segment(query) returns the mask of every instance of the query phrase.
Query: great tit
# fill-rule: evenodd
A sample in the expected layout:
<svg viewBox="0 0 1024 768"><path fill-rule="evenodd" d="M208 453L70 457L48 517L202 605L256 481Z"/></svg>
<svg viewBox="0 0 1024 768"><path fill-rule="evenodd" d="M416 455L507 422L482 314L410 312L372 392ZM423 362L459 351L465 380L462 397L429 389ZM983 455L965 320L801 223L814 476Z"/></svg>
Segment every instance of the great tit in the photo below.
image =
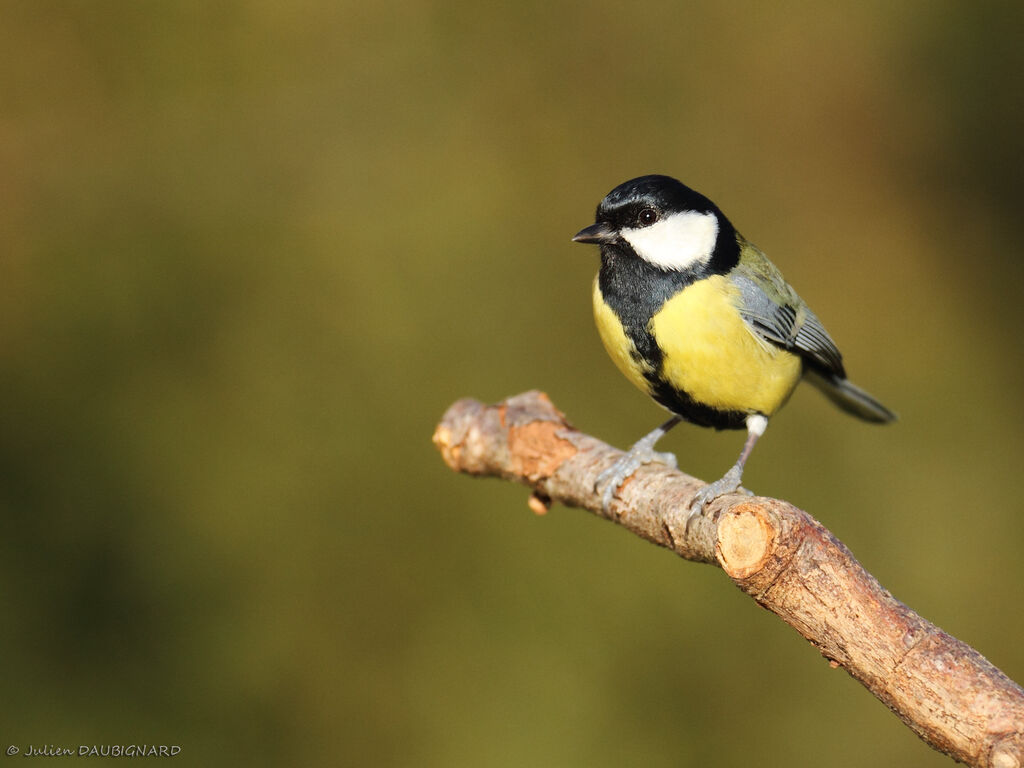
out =
<svg viewBox="0 0 1024 768"><path fill-rule="evenodd" d="M593 309L601 340L615 364L630 381L673 415L670 419L638 441L625 456L598 476L596 488L604 486L603 503L606 511L620 485L643 464L659 460L675 465L673 456L652 451L658 440L680 420L715 429L747 429L747 440L735 465L720 479L699 489L689 513L697 514L713 499L740 489L744 465L771 417L783 406L804 376L843 410L871 423L892 422L897 416L847 379L841 355L825 328L770 260L740 234L712 201L669 176L647 175L625 182L609 192L596 209L596 222L578 232L573 241L600 245L601 265L593 285Z"/></svg>

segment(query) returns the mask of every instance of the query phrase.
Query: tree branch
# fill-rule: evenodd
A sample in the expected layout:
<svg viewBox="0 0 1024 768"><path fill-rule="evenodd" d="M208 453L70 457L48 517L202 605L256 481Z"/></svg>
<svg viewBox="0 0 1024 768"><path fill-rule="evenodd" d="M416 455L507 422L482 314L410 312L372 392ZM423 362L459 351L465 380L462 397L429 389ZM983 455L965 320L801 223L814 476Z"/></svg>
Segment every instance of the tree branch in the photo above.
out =
<svg viewBox="0 0 1024 768"><path fill-rule="evenodd" d="M1024 763L1024 691L972 648L940 630L895 599L862 567L842 543L808 514L780 500L730 495L709 504L702 515L687 523L686 512L700 481L662 465L645 465L626 481L608 513L602 512L600 495L592 488L599 473L621 455L617 450L573 428L542 392L527 392L490 407L469 399L454 403L435 430L434 441L451 469L473 475L502 477L531 487L530 508L541 514L555 501L594 512L689 560L717 564L739 588L798 631L835 666L842 666L929 745L963 763L994 768L1020 768Z"/></svg>

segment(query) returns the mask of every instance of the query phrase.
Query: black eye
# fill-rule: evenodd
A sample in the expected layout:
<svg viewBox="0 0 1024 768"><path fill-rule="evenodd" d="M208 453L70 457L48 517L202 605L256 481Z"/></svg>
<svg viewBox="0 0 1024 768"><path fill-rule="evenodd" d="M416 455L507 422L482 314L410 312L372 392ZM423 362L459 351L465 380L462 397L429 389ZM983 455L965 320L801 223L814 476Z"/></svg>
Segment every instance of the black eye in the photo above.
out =
<svg viewBox="0 0 1024 768"><path fill-rule="evenodd" d="M657 209L650 207L645 207L638 213L637 220L638 224L643 227L654 224L658 220L659 216Z"/></svg>

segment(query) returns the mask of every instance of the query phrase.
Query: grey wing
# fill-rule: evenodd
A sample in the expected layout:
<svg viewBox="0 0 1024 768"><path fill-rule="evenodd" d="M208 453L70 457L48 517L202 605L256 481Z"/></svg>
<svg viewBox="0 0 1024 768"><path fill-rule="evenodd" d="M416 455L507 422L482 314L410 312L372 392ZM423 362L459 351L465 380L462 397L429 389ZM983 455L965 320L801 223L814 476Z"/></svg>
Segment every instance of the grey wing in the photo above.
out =
<svg viewBox="0 0 1024 768"><path fill-rule="evenodd" d="M840 352L820 321L785 281L776 269L752 271L743 270L742 265L729 276L740 292L741 298L740 314L755 336L798 354L821 372L845 379L845 372Z"/></svg>

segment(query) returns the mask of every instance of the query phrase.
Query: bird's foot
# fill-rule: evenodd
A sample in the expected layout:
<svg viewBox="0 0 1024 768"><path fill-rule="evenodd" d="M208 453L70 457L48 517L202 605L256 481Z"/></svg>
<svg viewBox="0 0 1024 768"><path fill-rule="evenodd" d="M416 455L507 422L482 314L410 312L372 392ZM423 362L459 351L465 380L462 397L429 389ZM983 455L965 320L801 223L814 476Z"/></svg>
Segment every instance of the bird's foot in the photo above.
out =
<svg viewBox="0 0 1024 768"><path fill-rule="evenodd" d="M739 491L747 495L754 495L751 491L741 487L742 467L736 465L731 468L722 478L699 489L696 494L689 510L689 517L692 518L701 514L706 505L721 496Z"/></svg>
<svg viewBox="0 0 1024 768"><path fill-rule="evenodd" d="M668 452L656 452L646 445L636 444L617 461L598 475L594 485L594 490L599 491L603 485L602 500L602 509L607 513L610 508L614 496L625 480L631 476L636 470L645 464L652 463L662 463L673 469L677 468L677 462L675 456Z"/></svg>

